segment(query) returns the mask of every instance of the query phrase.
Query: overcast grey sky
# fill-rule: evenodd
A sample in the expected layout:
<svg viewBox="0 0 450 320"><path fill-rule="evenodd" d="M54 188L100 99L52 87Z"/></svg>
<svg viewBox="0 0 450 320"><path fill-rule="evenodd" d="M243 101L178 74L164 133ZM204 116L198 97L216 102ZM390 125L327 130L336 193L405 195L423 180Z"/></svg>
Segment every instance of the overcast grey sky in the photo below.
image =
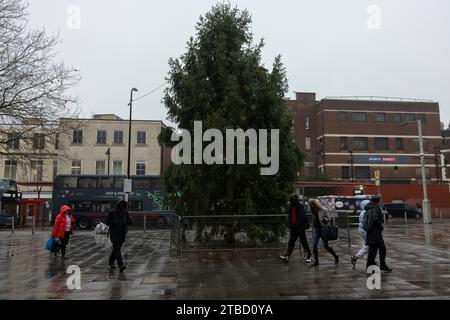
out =
<svg viewBox="0 0 450 320"><path fill-rule="evenodd" d="M242 9L247 8L253 16L253 31L256 38L264 37L267 43L262 56L268 66L277 54L281 54L287 68L291 97L294 91L317 92L317 97L349 95L371 95L433 99L440 103L441 121L450 123L450 0L317 0L313 1L285 0L232 0L232 4ZM94 113L114 113L128 119L128 102L130 88L137 87L140 91L138 96L161 85L168 71L168 59L184 53L187 39L195 33L194 27L199 17L218 1L199 0L32 0L30 4L31 23L32 27L44 27L50 32L59 32L63 42L60 46L60 57L68 64L81 70L82 80L77 90L84 114L88 116ZM134 104L134 118L166 120L166 110L161 101L164 92L160 90Z"/></svg>

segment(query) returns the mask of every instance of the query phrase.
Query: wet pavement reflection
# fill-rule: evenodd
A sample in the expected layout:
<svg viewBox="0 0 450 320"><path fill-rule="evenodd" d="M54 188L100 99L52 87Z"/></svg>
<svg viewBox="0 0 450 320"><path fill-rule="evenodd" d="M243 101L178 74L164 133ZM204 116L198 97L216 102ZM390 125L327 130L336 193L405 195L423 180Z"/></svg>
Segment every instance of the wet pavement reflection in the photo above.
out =
<svg viewBox="0 0 450 320"><path fill-rule="evenodd" d="M93 231L78 231L68 246L68 259L55 258L44 249L50 230L41 230L32 235L30 230L18 230L13 234L7 230L0 230L0 299L227 299L450 299L450 220L425 226L419 221L408 222L407 226L399 221L394 221L386 227L385 237L388 253L387 263L395 270L391 273L382 273L381 290L369 290L366 285L365 260L358 261L355 270L350 263L350 255L356 252L360 244L356 231L352 229L352 245L349 249L347 239L334 241L332 245L341 258L338 265L320 248L321 265L317 268L310 267L300 256L298 243L290 264L282 263L277 256L285 250L214 251L208 252L182 252L180 259L170 255L170 230L131 231L123 251L124 260L127 266L124 274L108 268L108 258L111 245L105 235L95 235ZM81 290L68 290L67 281L71 275L66 272L69 265L78 265L81 270Z"/></svg>

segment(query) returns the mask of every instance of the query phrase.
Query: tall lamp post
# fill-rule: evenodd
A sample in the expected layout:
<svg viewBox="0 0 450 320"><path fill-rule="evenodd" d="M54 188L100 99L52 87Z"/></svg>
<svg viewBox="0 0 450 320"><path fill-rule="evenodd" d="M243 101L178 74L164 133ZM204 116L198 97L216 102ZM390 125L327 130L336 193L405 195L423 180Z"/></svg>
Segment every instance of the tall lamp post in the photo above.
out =
<svg viewBox="0 0 450 320"><path fill-rule="evenodd" d="M355 179L354 174L354 160L353 151L350 150L349 152L350 154L350 158L349 163L350 161L350 166L351 182L353 183Z"/></svg>
<svg viewBox="0 0 450 320"><path fill-rule="evenodd" d="M131 137L132 117L132 108L133 96L133 92L138 92L138 89L136 88L132 88L130 94L130 100L129 104L130 110L129 122L128 143L128 153L127 172L127 178L130 179L130 172L131 152Z"/></svg>
<svg viewBox="0 0 450 320"><path fill-rule="evenodd" d="M106 161L108 161L107 168L107 175L110 175L110 157L111 155L110 148L108 148L107 152L104 154L108 156L108 160Z"/></svg>
<svg viewBox="0 0 450 320"><path fill-rule="evenodd" d="M416 121L413 121L402 124L404 126L412 124L417 123L418 129L419 140L420 152L421 170L423 190L422 212L423 216L423 220L424 224L432 224L430 202L428 196L428 190L426 172L426 166L424 148L423 136L422 127L422 122L420 119Z"/></svg>

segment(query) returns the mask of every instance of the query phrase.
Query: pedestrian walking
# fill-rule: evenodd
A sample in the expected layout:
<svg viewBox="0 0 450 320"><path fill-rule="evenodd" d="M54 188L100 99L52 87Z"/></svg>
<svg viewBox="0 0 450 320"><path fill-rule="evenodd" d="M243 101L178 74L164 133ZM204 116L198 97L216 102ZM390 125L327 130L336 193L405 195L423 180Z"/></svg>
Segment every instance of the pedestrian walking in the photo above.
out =
<svg viewBox="0 0 450 320"><path fill-rule="evenodd" d="M122 200L117 203L115 210L110 212L108 215L106 223L109 227L109 233L110 239L112 243L113 248L109 260L109 265L111 269L115 269L115 262L117 262L120 272L123 272L126 268L123 263L121 252L122 245L125 241L128 229L128 225L131 224L131 220L129 216L127 208L128 208L127 202Z"/></svg>
<svg viewBox="0 0 450 320"><path fill-rule="evenodd" d="M58 254L59 248L61 251L62 258L66 258L66 248L69 242L71 234L73 236L74 225L74 221L72 208L67 205L61 205L60 211L56 217L54 226L52 230L52 236L55 240L55 244L52 250L56 258Z"/></svg>
<svg viewBox="0 0 450 320"><path fill-rule="evenodd" d="M305 259L308 263L312 261L312 255L308 243L306 235L306 231L310 226L306 213L307 211L304 205L300 203L297 194L290 196L290 206L287 211L289 228L290 230L290 238L288 244L288 249L286 254L279 256L284 262L289 262L297 240L299 238L302 246L306 254Z"/></svg>
<svg viewBox="0 0 450 320"><path fill-rule="evenodd" d="M312 266L319 266L318 247L318 243L321 238L325 249L333 256L336 264L340 263L339 262L339 258L332 247L329 246L329 241L322 235L321 228L329 225L331 221L326 209L321 206L317 199L312 199L309 201L312 213L314 236L313 241L313 245L314 263Z"/></svg>
<svg viewBox="0 0 450 320"><path fill-rule="evenodd" d="M359 258L362 258L367 255L369 250L369 246L367 245L366 244L366 238L367 234L365 230L363 225L364 223L364 219L366 212L365 208L370 202L370 200L363 200L360 204L361 211L359 217L359 222L358 231L360 235L363 245L357 253L351 257L351 262L354 268L355 267L356 263Z"/></svg>
<svg viewBox="0 0 450 320"><path fill-rule="evenodd" d="M379 251L380 266L380 270L389 272L393 270L386 265L386 248L382 234L383 230L383 225L384 221L383 216L383 210L381 209L380 200L381 200L380 196L376 196L372 198L370 203L365 207L366 213L364 217L363 228L367 232L366 239L366 243L369 247L368 257L367 262L367 268L372 265L376 265L375 259Z"/></svg>

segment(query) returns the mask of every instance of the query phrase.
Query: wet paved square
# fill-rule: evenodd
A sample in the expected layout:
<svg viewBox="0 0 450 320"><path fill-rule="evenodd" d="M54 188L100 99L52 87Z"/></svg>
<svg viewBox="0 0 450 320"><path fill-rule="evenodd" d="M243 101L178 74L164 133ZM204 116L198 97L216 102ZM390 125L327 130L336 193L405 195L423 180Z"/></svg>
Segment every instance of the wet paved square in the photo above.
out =
<svg viewBox="0 0 450 320"><path fill-rule="evenodd" d="M365 261L358 261L355 270L350 263L350 255L358 250L359 243L356 230L352 230L352 247L348 248L348 242L344 239L331 243L342 260L337 266L321 247L320 249L320 267L312 268L299 257L298 245L290 264L282 263L277 256L285 250L216 251L208 252L182 252L180 257L171 256L170 239L170 230L131 231L123 251L127 269L124 274L109 271L107 261L111 245L105 235L95 235L93 231L78 231L71 240L68 249L69 259L54 258L43 248L49 235L49 230L41 230L32 235L30 230L17 230L14 234L4 229L0 230L0 299L225 299L450 299L450 221L426 226L419 222L409 223L407 227L399 222L389 225L384 232L388 251L388 264L395 270L390 274L382 274L381 290L368 290L366 284ZM81 270L81 290L68 290L66 283L69 276L66 271L69 265L78 265Z"/></svg>

